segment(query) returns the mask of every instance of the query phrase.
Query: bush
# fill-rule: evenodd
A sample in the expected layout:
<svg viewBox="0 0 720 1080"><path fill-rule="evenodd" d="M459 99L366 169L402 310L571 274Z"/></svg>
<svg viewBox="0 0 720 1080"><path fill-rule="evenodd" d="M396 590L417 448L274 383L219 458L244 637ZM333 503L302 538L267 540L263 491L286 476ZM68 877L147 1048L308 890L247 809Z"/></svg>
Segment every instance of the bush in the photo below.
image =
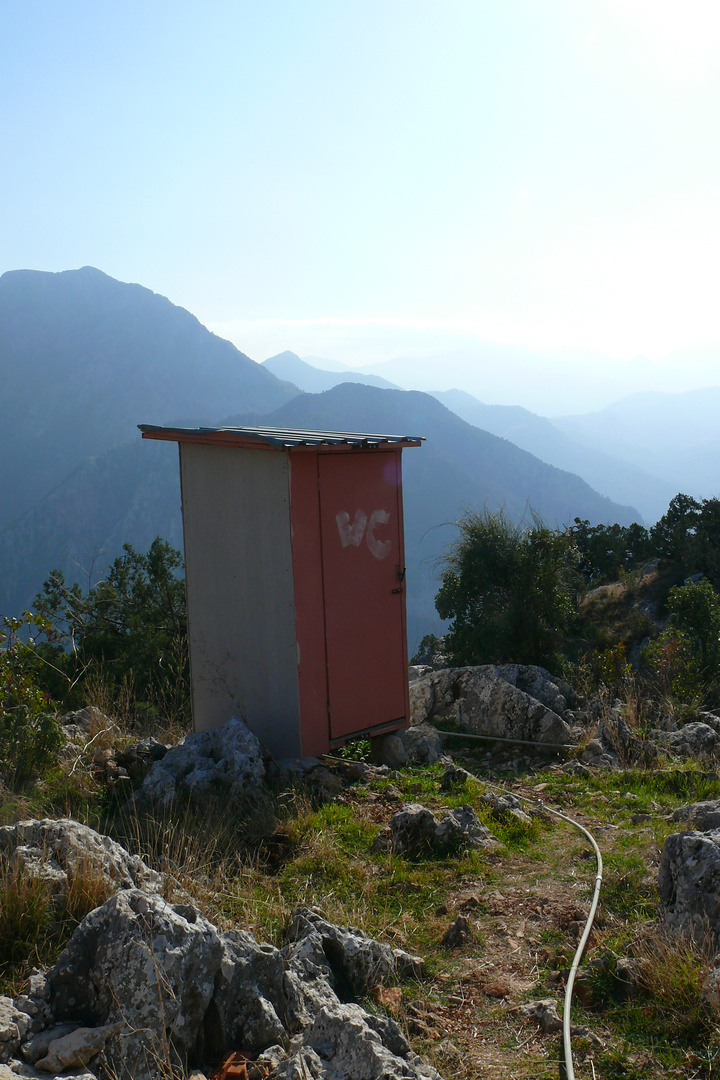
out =
<svg viewBox="0 0 720 1080"><path fill-rule="evenodd" d="M550 530L537 518L529 529L513 525L502 512L468 513L459 523L460 535L445 556L440 589L436 597L436 608L441 617L452 620L444 643L454 665L513 662L553 666L561 659L560 652L565 632L576 609L576 573L577 553L570 533Z"/></svg>
<svg viewBox="0 0 720 1080"><path fill-rule="evenodd" d="M26 612L21 619L2 616L0 635L0 759L7 781L12 784L22 783L36 770L46 765L62 740L56 720L49 712L50 703L49 696L38 684L37 677L39 664L33 637L23 640L23 632L45 630L44 619Z"/></svg>
<svg viewBox="0 0 720 1080"><path fill-rule="evenodd" d="M83 594L78 584L67 585L61 572L54 569L36 600L36 609L54 628L55 638L43 647L53 654L55 667L67 672L70 683L86 683L101 674L103 682L117 694L136 697L146 704L150 701L167 706L166 711L181 711L189 702L189 676L186 639L187 631L184 583L181 554L158 536L145 554L137 553L130 544L124 544L124 554L112 563L105 578ZM67 699L67 705L85 704L78 700Z"/></svg>

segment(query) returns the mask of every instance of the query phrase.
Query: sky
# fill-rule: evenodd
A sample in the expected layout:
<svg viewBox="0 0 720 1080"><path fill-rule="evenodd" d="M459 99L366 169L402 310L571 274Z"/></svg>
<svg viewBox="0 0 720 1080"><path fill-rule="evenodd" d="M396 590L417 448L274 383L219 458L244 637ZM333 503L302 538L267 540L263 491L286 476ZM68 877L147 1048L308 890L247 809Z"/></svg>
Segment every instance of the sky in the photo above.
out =
<svg viewBox="0 0 720 1080"><path fill-rule="evenodd" d="M259 361L283 349L360 365L402 356L438 355L488 341L521 346L590 372L606 364L630 367L642 356L642 379L662 385L669 370L676 388L720 382L718 302L720 243L720 7L715 0L346 0L134 0L94 3L89 0L4 0L0 43L0 271L23 268L57 271L91 264L121 280L139 282L192 311L201 321Z"/></svg>

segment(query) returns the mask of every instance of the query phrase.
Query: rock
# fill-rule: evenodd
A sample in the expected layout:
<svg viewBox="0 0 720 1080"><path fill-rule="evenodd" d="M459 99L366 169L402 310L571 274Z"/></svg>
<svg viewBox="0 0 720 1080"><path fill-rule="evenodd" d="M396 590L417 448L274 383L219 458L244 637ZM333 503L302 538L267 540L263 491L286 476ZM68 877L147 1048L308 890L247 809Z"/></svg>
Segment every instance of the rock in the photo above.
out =
<svg viewBox="0 0 720 1080"><path fill-rule="evenodd" d="M672 815L672 821L686 821L699 831L713 831L720 828L720 799L689 804L676 809Z"/></svg>
<svg viewBox="0 0 720 1080"><path fill-rule="evenodd" d="M442 1080L436 1070L413 1054L396 1024L388 1018L371 1016L355 1004L326 1005L298 1040L291 1045L291 1056L277 1065L276 1080L393 1080Z"/></svg>
<svg viewBox="0 0 720 1080"><path fill-rule="evenodd" d="M716 731L707 724L697 721L686 724L675 732L665 732L654 728L650 735L657 743L677 755L685 758L692 757L716 757L720 741L720 737Z"/></svg>
<svg viewBox="0 0 720 1080"><path fill-rule="evenodd" d="M167 1068L185 1062L197 1040L215 989L215 982L224 952L217 930L192 908L182 913L158 896L133 889L119 892L87 916L76 929L54 968L48 974L53 1012L58 1021L79 1021L85 1026L97 1027L124 1021L126 1027L122 1034L110 1036L104 1049L109 1071L115 1070L118 1080L155 1080L160 1062Z"/></svg>
<svg viewBox="0 0 720 1080"><path fill-rule="evenodd" d="M410 665L408 670L409 682L413 682L434 670L432 666L427 664L421 664L419 665Z"/></svg>
<svg viewBox="0 0 720 1080"><path fill-rule="evenodd" d="M189 796L198 799L214 795L229 799L257 786L264 779L265 771L259 741L242 720L233 717L226 724L211 731L192 733L153 765L135 796L135 801L167 807L177 796Z"/></svg>
<svg viewBox="0 0 720 1080"><path fill-rule="evenodd" d="M98 1080L95 1074L84 1068L79 1071L68 1072L64 1071L59 1075L42 1071L38 1071L30 1065L12 1058L7 1064L0 1064L0 1080L17 1080L21 1078L25 1080Z"/></svg>
<svg viewBox="0 0 720 1080"><path fill-rule="evenodd" d="M132 744L114 754L114 764L125 771L134 782L141 782L155 763L162 760L169 751L169 747L152 737L148 737Z"/></svg>
<svg viewBox="0 0 720 1080"><path fill-rule="evenodd" d="M498 795L488 792L482 796L481 800L491 811L493 817L500 819L509 815L514 817L518 820L527 823L531 822L531 817L522 808L522 804L519 798L511 794Z"/></svg>
<svg viewBox="0 0 720 1080"><path fill-rule="evenodd" d="M397 956L390 947L364 935L355 929L336 926L309 908L299 908L293 914L287 933L287 941L291 947L285 955L292 961L301 955L312 956L318 969L326 972L333 990L342 1001L350 1001L368 995L373 987L387 983L396 976L398 968Z"/></svg>
<svg viewBox="0 0 720 1080"><path fill-rule="evenodd" d="M95 706L91 706L64 714L59 719L60 728L66 739L70 743L83 747L93 738L97 741L100 733L107 733L103 738L108 742L116 726L114 722Z"/></svg>
<svg viewBox="0 0 720 1080"><path fill-rule="evenodd" d="M473 775L463 768L450 763L446 768L441 779L440 786L441 790L452 790L462 786L466 785L468 781L474 779Z"/></svg>
<svg viewBox="0 0 720 1080"><path fill-rule="evenodd" d="M536 1019L543 1033L551 1033L562 1030L562 1022L557 1010L557 1004L553 998L547 998L519 1006L518 1010L521 1014Z"/></svg>
<svg viewBox="0 0 720 1080"><path fill-rule="evenodd" d="M305 779L308 786L315 797L316 801L324 803L332 802L343 789L343 783L340 777L323 766L319 766L307 773Z"/></svg>
<svg viewBox="0 0 720 1080"><path fill-rule="evenodd" d="M562 716L569 710L574 710L580 703L580 699L572 687L561 679L552 675L545 669L539 666L507 664L496 667L497 675L529 696L539 701L552 711Z"/></svg>
<svg viewBox="0 0 720 1080"><path fill-rule="evenodd" d="M51 1043L76 1030L80 1025L76 1023L68 1023L51 1027L35 1034L22 1045L21 1052L23 1059L31 1065L47 1055Z"/></svg>
<svg viewBox="0 0 720 1080"><path fill-rule="evenodd" d="M660 915L666 926L673 932L693 938L714 948L720 947L720 829L707 832L683 832L672 834L666 839L659 866L658 878L660 897Z"/></svg>
<svg viewBox="0 0 720 1080"><path fill-rule="evenodd" d="M17 1052L21 1041L29 1032L31 1025L31 1017L16 1008L11 998L4 996L0 996L0 1062L5 1063Z"/></svg>
<svg viewBox="0 0 720 1080"><path fill-rule="evenodd" d="M375 737L371 741L371 761L378 765L386 765L392 769L400 768L408 763L408 755L402 739L398 733Z"/></svg>
<svg viewBox="0 0 720 1080"><path fill-rule="evenodd" d="M500 843L480 821L472 808L467 806L448 811L440 821L432 812L418 803L407 804L392 817L389 825L377 835L373 849L380 851L389 851L415 856L426 854L446 856L464 848L472 848L478 850L493 850Z"/></svg>
<svg viewBox="0 0 720 1080"><path fill-rule="evenodd" d="M79 1028L52 1041L49 1045L47 1055L36 1061L37 1068L50 1072L61 1072L73 1068L82 1068L104 1048L105 1044L110 1037L118 1034L124 1027L124 1021L120 1021L97 1028Z"/></svg>
<svg viewBox="0 0 720 1080"><path fill-rule="evenodd" d="M250 933L240 930L222 934L223 951L211 1010L205 1024L205 1041L216 1057L239 1047L253 1055L271 1044L285 1041L286 1033L282 1018L286 1018L288 1001L285 983L285 962L280 950L269 945L259 944ZM208 1020L212 1023L212 1030L208 1030Z"/></svg>
<svg viewBox="0 0 720 1080"><path fill-rule="evenodd" d="M0 827L0 850L9 857L11 866L20 867L32 878L45 881L61 892L67 890L70 879L85 874L92 874L107 891L137 887L150 891L158 891L162 885L162 876L149 868L138 856L129 853L115 841L71 819L56 819L27 820Z"/></svg>
<svg viewBox="0 0 720 1080"><path fill-rule="evenodd" d="M531 696L509 680L514 678L539 690L543 684L539 675L536 681L520 678L521 666L507 665L500 668L492 664L477 667L453 668L433 672L418 679L410 687L411 716L415 725L431 720L441 726L450 723L469 733L542 743L550 749L550 744L574 745L571 727L560 715L537 698ZM548 681L546 697L559 705L565 700L559 693L552 695Z"/></svg>
<svg viewBox="0 0 720 1080"><path fill-rule="evenodd" d="M443 936L441 943L444 948L451 949L459 947L472 940L472 934L469 923L466 917L458 915L452 924L451 923Z"/></svg>
<svg viewBox="0 0 720 1080"><path fill-rule="evenodd" d="M407 762L412 765L419 764L434 764L442 757L443 736L430 724L424 724L412 725L398 733L407 754Z"/></svg>

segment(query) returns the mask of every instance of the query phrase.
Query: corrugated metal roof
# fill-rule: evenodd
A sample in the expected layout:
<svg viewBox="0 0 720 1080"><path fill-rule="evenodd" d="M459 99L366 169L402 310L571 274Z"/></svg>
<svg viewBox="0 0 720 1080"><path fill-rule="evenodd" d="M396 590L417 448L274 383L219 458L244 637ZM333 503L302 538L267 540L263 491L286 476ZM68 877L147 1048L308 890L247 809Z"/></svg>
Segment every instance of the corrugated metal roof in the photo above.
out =
<svg viewBox="0 0 720 1080"><path fill-rule="evenodd" d="M186 428L158 426L140 424L139 428L145 437L173 440L192 441L193 436L202 441L211 440L213 436L217 436L224 441L234 436L239 440L248 440L282 448L342 445L371 447L386 444L400 444L406 446L418 446L425 438L420 436L389 434L356 433L263 427L208 427Z"/></svg>

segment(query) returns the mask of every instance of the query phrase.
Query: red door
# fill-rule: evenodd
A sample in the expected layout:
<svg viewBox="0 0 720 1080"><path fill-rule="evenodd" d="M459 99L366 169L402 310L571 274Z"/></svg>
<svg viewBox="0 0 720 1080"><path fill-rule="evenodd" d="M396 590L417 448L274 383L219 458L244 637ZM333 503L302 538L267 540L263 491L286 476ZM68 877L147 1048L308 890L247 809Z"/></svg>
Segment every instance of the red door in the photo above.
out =
<svg viewBox="0 0 720 1080"><path fill-rule="evenodd" d="M400 455L393 452L324 454L319 457L320 501L330 729L331 740L405 718L407 673L400 486Z"/></svg>

